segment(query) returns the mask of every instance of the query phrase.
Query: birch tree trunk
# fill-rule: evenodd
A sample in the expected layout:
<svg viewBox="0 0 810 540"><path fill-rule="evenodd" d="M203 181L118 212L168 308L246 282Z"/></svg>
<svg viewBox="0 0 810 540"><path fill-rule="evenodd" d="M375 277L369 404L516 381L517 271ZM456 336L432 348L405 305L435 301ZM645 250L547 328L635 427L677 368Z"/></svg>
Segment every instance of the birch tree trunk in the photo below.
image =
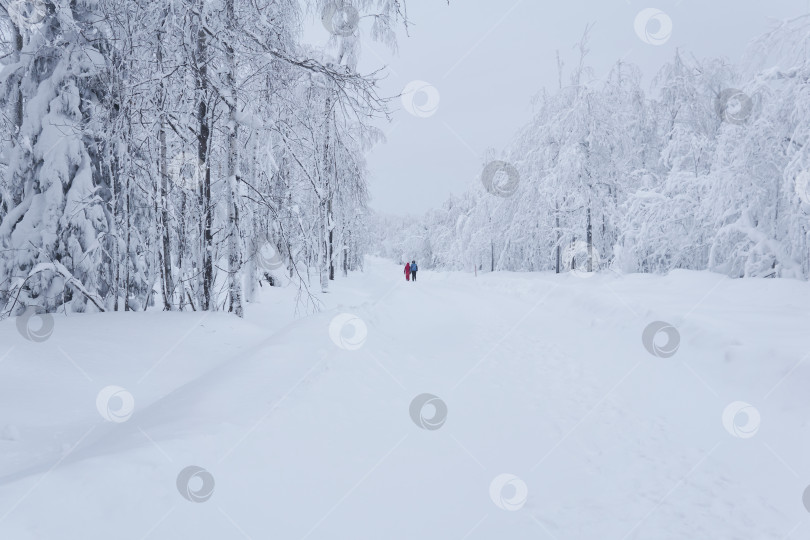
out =
<svg viewBox="0 0 810 540"><path fill-rule="evenodd" d="M321 276L321 286L324 293L328 290L330 275L331 263L331 206L332 190L329 171L330 171L331 126L330 125L332 100L330 95L328 95L325 104L324 141L322 173L324 180L324 194L325 200L323 206L323 233L322 248L323 252L322 256L320 272Z"/></svg>
<svg viewBox="0 0 810 540"><path fill-rule="evenodd" d="M561 238L560 223L559 206L559 202L555 201L555 214L556 236L556 248L555 273L559 274L561 270Z"/></svg>
<svg viewBox="0 0 810 540"><path fill-rule="evenodd" d="M590 202L586 212L586 236L588 257L587 268L587 272L593 272L593 245L592 232L591 213Z"/></svg>
<svg viewBox="0 0 810 540"><path fill-rule="evenodd" d="M228 235L228 273L230 300L230 311L243 318L242 290L240 274L240 251L238 198L239 182L239 155L237 105L237 70L234 40L236 35L236 25L234 7L234 0L226 0L225 6L226 10L227 40L226 49L227 64L229 69L227 76L229 120L229 129L228 134L229 144L228 167L228 208L229 212Z"/></svg>
<svg viewBox="0 0 810 540"><path fill-rule="evenodd" d="M171 225L168 205L169 185L169 179L166 128L166 105L167 95L163 61L163 38L166 30L161 26L158 31L157 40L157 60L160 77L158 99L160 119L159 130L160 208L160 231L162 239L162 277L164 310L169 311L174 310L173 296L174 292L174 286L172 274L171 239Z"/></svg>
<svg viewBox="0 0 810 540"><path fill-rule="evenodd" d="M199 204L201 211L201 233L202 281L200 307L201 311L216 310L216 302L212 300L213 288L213 210L211 196L211 170L208 162L210 130L207 105L208 93L208 74L207 70L208 54L207 37L203 15L204 9L204 0L199 0L196 5L199 11L198 20L195 67L197 82L197 124L198 128L197 137L198 169L196 173L202 182L199 188Z"/></svg>

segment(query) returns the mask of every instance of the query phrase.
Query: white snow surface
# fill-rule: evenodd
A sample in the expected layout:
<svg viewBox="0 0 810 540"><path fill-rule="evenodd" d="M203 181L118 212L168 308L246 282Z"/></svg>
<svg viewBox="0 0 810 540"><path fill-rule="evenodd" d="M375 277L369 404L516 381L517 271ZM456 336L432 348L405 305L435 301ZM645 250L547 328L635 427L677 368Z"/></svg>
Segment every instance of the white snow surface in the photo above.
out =
<svg viewBox="0 0 810 540"><path fill-rule="evenodd" d="M332 293L319 295L326 308L317 315L294 317L291 288L262 289L260 304L248 304L246 320L223 314L149 312L53 316L54 334L41 344L23 339L14 320L0 322L0 539L501 539L597 540L658 539L797 539L810 537L810 518L801 498L810 481L810 393L810 284L792 280L735 280L708 272L678 271L666 276L601 274L587 279L572 275L419 271L417 283L406 282L398 265L369 257L365 271L334 282ZM655 320L671 323L681 336L677 352L669 358L655 357L642 345L642 331ZM205 502L188 502L177 490L177 475L190 464L206 469L216 484ZM408 412L413 398L430 392L447 405L446 423L433 430L419 428ZM123 388L135 399L131 416L108 422L98 410L97 395L111 384ZM342 349L330 337L330 322L345 312L356 316L366 326L334 333ZM737 401L752 405L723 425L724 410ZM191 480L192 491L204 485L199 477ZM110 411L126 403L113 397Z"/></svg>

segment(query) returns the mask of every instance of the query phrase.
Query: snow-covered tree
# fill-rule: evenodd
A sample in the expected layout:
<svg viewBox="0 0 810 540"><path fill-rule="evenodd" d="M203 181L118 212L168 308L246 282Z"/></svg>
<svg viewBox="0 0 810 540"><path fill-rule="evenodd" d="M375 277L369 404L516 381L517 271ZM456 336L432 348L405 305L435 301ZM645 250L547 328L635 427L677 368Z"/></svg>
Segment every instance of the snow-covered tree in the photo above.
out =
<svg viewBox="0 0 810 540"><path fill-rule="evenodd" d="M681 50L660 71L647 95L641 88L639 69L619 61L603 78L596 79L587 65L587 32L579 44L577 60L566 81L560 59L560 83L555 91L544 90L537 96L535 113L500 156L491 151L483 158L484 174L468 192L419 219L377 218L376 252L398 259L402 253L421 255L429 265L460 269L499 270L597 270L610 267L623 272L666 272L676 268L709 269L736 277L810 277L808 238L810 227L810 98L808 64L810 15L781 23L753 43L739 67L721 59L698 60ZM516 179L509 190L493 189L486 172L493 162L508 162ZM429 251L411 242L413 238L425 238Z"/></svg>

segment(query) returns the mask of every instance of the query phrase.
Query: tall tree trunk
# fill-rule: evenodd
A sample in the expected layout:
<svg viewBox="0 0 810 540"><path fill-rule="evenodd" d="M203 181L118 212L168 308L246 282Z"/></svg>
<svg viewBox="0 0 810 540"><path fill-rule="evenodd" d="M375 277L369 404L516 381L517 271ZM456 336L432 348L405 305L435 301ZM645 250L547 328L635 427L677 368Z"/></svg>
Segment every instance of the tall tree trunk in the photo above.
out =
<svg viewBox="0 0 810 540"><path fill-rule="evenodd" d="M258 212L253 212L251 218L254 236L246 241L250 243L250 255L249 260L245 262L246 266L246 276L243 282L246 286L243 296L246 303L255 302L257 291L257 285L260 279L257 256L257 252L261 249L265 236L265 232L269 228L264 225L264 221ZM259 138L258 133L253 138L250 160L250 169L247 176L251 186L258 188L260 183L259 144ZM289 276L292 277L292 271Z"/></svg>
<svg viewBox="0 0 810 540"><path fill-rule="evenodd" d="M21 75L15 73L14 82L16 89L15 104L14 108L15 114L14 122L16 127L16 131L14 141L19 140L24 118L24 104ZM14 30L14 62L19 61L23 46L23 36L19 29L16 25L11 25Z"/></svg>
<svg viewBox="0 0 810 540"><path fill-rule="evenodd" d="M159 92L160 119L159 130L160 206L160 218L159 227L162 243L162 278L164 306L164 310L171 312L174 308L173 300L174 286L172 272L171 241L171 225L168 205L169 179L165 111L167 95L163 66L163 37L166 31L161 26L158 30L157 43L157 55L158 71L160 75ZM164 9L164 21L167 13Z"/></svg>
<svg viewBox="0 0 810 540"><path fill-rule="evenodd" d="M118 228L117 226L118 214L118 183L117 172L111 172L111 205L113 209L113 214L112 222L114 227L111 232L112 239L111 256L113 260L114 270L112 290L114 295L113 302L113 311L119 311L120 285L120 269L121 263Z"/></svg>
<svg viewBox="0 0 810 540"><path fill-rule="evenodd" d="M335 280L334 249L334 229L333 218L332 199L330 194L330 198L328 202L328 221L329 225L328 236L328 250L329 272L329 280Z"/></svg>
<svg viewBox="0 0 810 540"><path fill-rule="evenodd" d="M587 219L586 234L588 255L587 270L589 272L593 272L593 249L592 232L591 213L590 202L586 212Z"/></svg>
<svg viewBox="0 0 810 540"><path fill-rule="evenodd" d="M337 192L339 183L336 150L333 153L332 159L333 175L333 181L330 185L329 212L330 229L329 230L329 252L330 256L329 263L329 276L330 280L335 280L335 263L334 230L333 197L333 193ZM333 118L332 124L336 129L337 124ZM331 110L326 112L331 115Z"/></svg>
<svg viewBox="0 0 810 540"><path fill-rule="evenodd" d="M342 236L343 236L343 261L342 266L343 276L346 277L348 276L349 262L348 263L349 253L349 238L350 232L344 229Z"/></svg>
<svg viewBox="0 0 810 540"><path fill-rule="evenodd" d="M207 102L208 97L207 64L207 59L208 50L207 37L204 27L205 22L202 18L203 8L203 0L199 0L197 4L200 13L198 22L196 50L196 70L198 99L197 118L198 129L197 138L198 168L197 174L202 174L201 183L199 190L199 205L202 212L201 222L202 236L202 296L200 300L200 310L205 311L216 309L216 302L212 301L213 287L213 210L211 196L211 172L208 160L210 131Z"/></svg>
<svg viewBox="0 0 810 540"><path fill-rule="evenodd" d="M125 174L126 184L124 187L124 217L126 241L125 244L125 267L124 290L124 311L130 311L129 299L130 297L130 268L132 260L132 256L131 235L132 231L131 218L131 194L132 180L131 176L132 172L131 156L128 159L128 169ZM130 135L131 133L131 124L130 126Z"/></svg>
<svg viewBox="0 0 810 540"><path fill-rule="evenodd" d="M179 227L177 246L177 264L179 280L177 285L178 289L179 307L179 311L185 311L186 297L186 288L184 278L184 274L185 262L184 255L187 249L187 232L186 221L187 197L185 192L181 192L181 201Z"/></svg>
<svg viewBox="0 0 810 540"><path fill-rule="evenodd" d="M559 206L559 202L555 200L555 213L556 235L556 254L555 273L559 274L561 270L561 238L560 223Z"/></svg>
<svg viewBox="0 0 810 540"><path fill-rule="evenodd" d="M321 276L321 285L324 292L328 290L328 284L330 277L330 270L332 270L331 251L331 231L332 191L330 173L329 175L331 165L330 161L331 129L330 123L332 102L331 95L327 95L325 106L325 118L323 159L322 172L324 180L324 194L325 200L323 206L323 217L324 223L322 247L322 257L320 270Z"/></svg>
<svg viewBox="0 0 810 540"><path fill-rule="evenodd" d="M229 93L228 107L229 111L229 123L228 188L229 229L228 234L228 243L229 251L228 255L229 273L230 311L243 318L242 289L240 275L240 256L238 199L239 181L239 160L237 102L237 85L236 81L237 71L234 40L236 35L236 25L234 7L234 0L225 0L227 33L226 53L228 67L227 82Z"/></svg>
<svg viewBox="0 0 810 540"><path fill-rule="evenodd" d="M174 309L173 304L174 286L172 272L171 241L171 222L168 207L168 198L169 186L167 149L165 125L165 119L161 117L159 134L161 179L160 190L160 230L162 242L162 257L163 261L162 274L164 305L164 310L170 311Z"/></svg>
<svg viewBox="0 0 810 540"><path fill-rule="evenodd" d="M127 264L128 257L121 257L121 243L120 232L122 227L121 216L122 209L119 205L123 206L123 201L119 202L122 193L125 188L122 184L122 173L123 163L127 160L119 155L119 149L122 144L121 136L126 134L122 128L115 139L115 150L110 157L111 208L113 212L111 234L113 241L112 254L114 261L114 283L113 287L114 297L114 311L119 311L119 305L121 294L121 263ZM122 77L117 73L115 83L118 97L123 101L124 97L124 87ZM129 125L129 115L120 116L125 119L124 127ZM126 311L126 296L123 307ZM121 111L125 110L128 106L122 106Z"/></svg>

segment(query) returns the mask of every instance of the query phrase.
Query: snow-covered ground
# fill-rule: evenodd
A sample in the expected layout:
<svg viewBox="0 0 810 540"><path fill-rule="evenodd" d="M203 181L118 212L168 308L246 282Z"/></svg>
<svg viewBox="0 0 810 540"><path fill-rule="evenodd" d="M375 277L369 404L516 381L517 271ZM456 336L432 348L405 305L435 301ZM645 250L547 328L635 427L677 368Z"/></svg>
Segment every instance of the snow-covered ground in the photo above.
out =
<svg viewBox="0 0 810 540"><path fill-rule="evenodd" d="M810 481L810 360L810 284L789 280L732 280L712 273L676 272L666 277L643 275L464 274L420 271L418 283L405 283L398 265L370 258L365 272L336 282L321 314L293 319L290 290L264 288L261 304L250 304L245 322L224 314L133 313L53 316L53 334L42 343L23 339L15 320L0 322L0 539L463 539L798 539L810 536L810 518L802 497Z"/></svg>

